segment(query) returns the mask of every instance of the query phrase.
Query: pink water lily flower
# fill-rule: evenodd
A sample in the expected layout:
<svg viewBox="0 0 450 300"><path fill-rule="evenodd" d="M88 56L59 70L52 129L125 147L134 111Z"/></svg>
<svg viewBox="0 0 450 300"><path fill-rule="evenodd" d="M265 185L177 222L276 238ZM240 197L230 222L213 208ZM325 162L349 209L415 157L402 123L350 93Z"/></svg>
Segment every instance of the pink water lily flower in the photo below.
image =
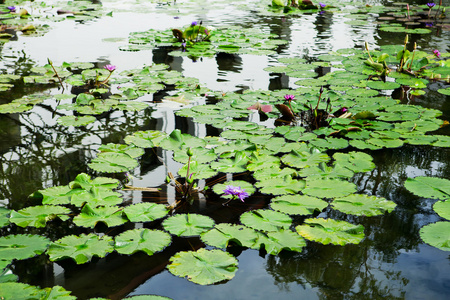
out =
<svg viewBox="0 0 450 300"><path fill-rule="evenodd" d="M107 64L109 65L105 65L104 68L105 69L109 71L109 72L113 72L116 68L116 67L115 65Z"/></svg>
<svg viewBox="0 0 450 300"><path fill-rule="evenodd" d="M435 57L440 58L441 54L440 54L439 50L435 49L437 50L434 50L433 53L437 56Z"/></svg>

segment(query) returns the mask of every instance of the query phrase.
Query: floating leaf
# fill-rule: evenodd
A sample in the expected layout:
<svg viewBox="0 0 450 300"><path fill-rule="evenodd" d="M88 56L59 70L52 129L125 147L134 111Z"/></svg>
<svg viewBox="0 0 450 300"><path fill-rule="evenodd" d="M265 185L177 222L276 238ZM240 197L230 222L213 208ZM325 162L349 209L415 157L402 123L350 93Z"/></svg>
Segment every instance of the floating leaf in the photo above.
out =
<svg viewBox="0 0 450 300"><path fill-rule="evenodd" d="M39 288L27 284L16 282L5 282L0 284L0 294L2 298L6 300L25 299L49 299L47 298L41 298L41 292Z"/></svg>
<svg viewBox="0 0 450 300"><path fill-rule="evenodd" d="M243 224L251 228L264 231L276 231L283 228L285 229L289 228L292 223L291 218L287 215L283 213L270 210L259 209L257 210L250 211L241 215L240 220Z"/></svg>
<svg viewBox="0 0 450 300"><path fill-rule="evenodd" d="M329 158L327 154L319 152L311 153L304 151L301 152L293 151L290 153L285 155L281 158L282 162L289 166L294 167L299 169L301 168L305 168L317 165L322 162L328 162Z"/></svg>
<svg viewBox="0 0 450 300"><path fill-rule="evenodd" d="M226 199L231 199L233 195L223 195L226 188L228 186L240 187L243 190L250 196L254 193L256 189L254 188L252 184L246 181L237 180L235 181L229 181L222 183L213 185L213 191L217 194Z"/></svg>
<svg viewBox="0 0 450 300"><path fill-rule="evenodd" d="M42 254L47 248L50 242L48 239L42 236L34 235L19 234L17 235L9 235L0 237L0 258L3 260L12 260L14 259L21 260L33 257Z"/></svg>
<svg viewBox="0 0 450 300"><path fill-rule="evenodd" d="M191 148L191 150L193 154L191 157L191 161L195 161L200 164L208 163L212 161L217 159L217 156L213 149L207 149L203 147L197 147L195 148ZM186 149L182 148L184 149L180 149L174 150L174 155L173 159L178 162L185 164L188 162L189 158L186 152Z"/></svg>
<svg viewBox="0 0 450 300"><path fill-rule="evenodd" d="M306 241L299 235L295 233L290 230L281 229L275 232L261 233L259 234L259 238L256 243L252 248L256 249L260 249L263 245L267 253L273 255L277 255L283 250L293 251L298 252L302 252L304 246L306 246Z"/></svg>
<svg viewBox="0 0 450 300"><path fill-rule="evenodd" d="M211 163L211 168L212 168L220 172L229 173L236 173L243 172L247 171L246 167L249 161L249 160L246 154L242 151L237 151L234 158L230 158L220 159Z"/></svg>
<svg viewBox="0 0 450 300"><path fill-rule="evenodd" d="M120 193L111 190L100 186L101 187L94 187L88 190L84 190L78 189L74 190L71 199L71 204L81 208L87 202L91 207L104 206L113 206L119 204L123 202L123 200Z"/></svg>
<svg viewBox="0 0 450 300"><path fill-rule="evenodd" d="M450 201L437 201L433 206L434 211L440 216L445 219L450 220Z"/></svg>
<svg viewBox="0 0 450 300"><path fill-rule="evenodd" d="M5 226L9 225L10 221L9 220L11 210L1 207L0 208L0 228Z"/></svg>
<svg viewBox="0 0 450 300"><path fill-rule="evenodd" d="M60 260L66 258L71 258L78 264L83 264L91 261L92 257L95 256L102 258L114 250L114 243L111 237L105 235L101 238L93 233L87 235L83 234L79 236L73 235L66 236L50 244L50 246L47 252L51 261Z"/></svg>
<svg viewBox="0 0 450 300"><path fill-rule="evenodd" d="M122 254L132 254L139 251L142 251L149 255L153 255L156 252L162 251L165 247L169 245L171 241L171 237L168 233L158 230L152 230L144 228L140 228L138 229L130 230L126 231L115 237L115 250Z"/></svg>
<svg viewBox="0 0 450 300"><path fill-rule="evenodd" d="M122 225L128 221L124 216L122 211L116 207L102 207L92 208L89 204L85 204L80 214L74 217L73 222L78 226L92 228L94 228L99 221L105 223L108 227L112 227Z"/></svg>
<svg viewBox="0 0 450 300"><path fill-rule="evenodd" d="M169 231L171 234L184 237L196 236L208 230L214 226L214 220L209 217L203 215L195 214L178 214L170 217L165 220L162 224L165 230Z"/></svg>
<svg viewBox="0 0 450 300"><path fill-rule="evenodd" d="M174 151L178 149L187 148L203 147L206 145L206 141L197 137L192 136L188 134L182 134L180 130L176 129L168 136L164 139L160 141L159 145L165 149Z"/></svg>
<svg viewBox="0 0 450 300"><path fill-rule="evenodd" d="M170 259L171 264L169 264L168 269L174 275L181 277L187 277L188 280L201 285L206 285L232 279L235 275L238 263L237 259L230 254L221 250L216 249L212 250L207 250L202 248L197 251L182 251L177 253L173 256Z"/></svg>
<svg viewBox="0 0 450 300"><path fill-rule="evenodd" d="M150 203L144 202L146 203L139 203L125 207L124 212L128 218L132 222L151 222L158 219L165 217L169 211L165 205L161 204L154 203Z"/></svg>
<svg viewBox="0 0 450 300"><path fill-rule="evenodd" d="M163 132L154 130L150 130L146 131L138 131L133 133L133 135L129 135L124 138L124 141L128 144L133 144L139 147L144 148L150 148L158 146L160 141L165 138L167 134Z"/></svg>
<svg viewBox="0 0 450 300"><path fill-rule="evenodd" d="M85 126L96 121L96 118L92 116L63 116L59 118L58 117L57 122L60 124L66 126L75 126L73 127Z"/></svg>
<svg viewBox="0 0 450 300"><path fill-rule="evenodd" d="M364 227L361 225L354 225L347 222L330 219L316 218L318 219L311 218L305 220L305 225L299 225L295 228L297 232L306 239L318 242L326 245L329 244L339 245L352 244L359 244L364 237Z"/></svg>
<svg viewBox="0 0 450 300"><path fill-rule="evenodd" d="M101 153L111 152L112 153L119 153L126 154L133 158L137 158L143 155L144 154L144 150L142 148L138 147L132 145L132 146L121 144L120 144L109 143L105 145L101 145L98 149Z"/></svg>
<svg viewBox="0 0 450 300"><path fill-rule="evenodd" d="M361 152L357 152L353 151L348 153L336 153L332 156L335 160L335 166L340 166L349 169L354 172L358 173L359 172L365 172L373 170L375 168L375 164L372 162L373 158L369 155L365 153Z"/></svg>
<svg viewBox="0 0 450 300"><path fill-rule="evenodd" d="M405 182L405 188L414 194L421 197L428 198L443 200L450 198L450 180L441 178L431 177L422 177L420 176L415 178L408 178Z"/></svg>
<svg viewBox="0 0 450 300"><path fill-rule="evenodd" d="M293 179L289 176L282 178L270 178L260 181L254 185L260 188L260 192L266 194L280 195L291 194L295 194L304 189L305 185L305 180L299 180Z"/></svg>
<svg viewBox="0 0 450 300"><path fill-rule="evenodd" d="M391 82L387 81L388 82L378 81L368 81L367 84L367 86L373 89L384 90L393 90L401 86L400 85L400 84L395 82Z"/></svg>
<svg viewBox="0 0 450 300"><path fill-rule="evenodd" d="M304 195L284 195L272 199L271 202L270 207L275 210L284 213L291 215L308 215L312 214L316 211L321 211L328 206L328 203L318 198Z"/></svg>
<svg viewBox="0 0 450 300"><path fill-rule="evenodd" d="M218 171L214 170L210 167L210 164L200 164L195 161L192 161L189 166L189 171L191 175L192 173L192 179L205 179L213 177L218 174ZM185 177L187 173L188 165L189 164L185 164L182 168L179 169L178 173L180 176Z"/></svg>
<svg viewBox="0 0 450 300"><path fill-rule="evenodd" d="M355 194L333 200L332 204L333 208L345 213L354 215L363 216L375 216L384 214L386 212L392 212L396 206L394 202L381 198L374 196L370 196L362 194Z"/></svg>
<svg viewBox="0 0 450 300"><path fill-rule="evenodd" d="M343 197L353 193L357 190L355 184L347 181L343 181L339 179L314 179L312 180L307 180L305 189L302 191L304 194L320 198L330 198Z"/></svg>
<svg viewBox="0 0 450 300"><path fill-rule="evenodd" d="M430 245L445 251L450 251L450 222L438 222L426 225L420 229L420 236L424 242Z"/></svg>
<svg viewBox="0 0 450 300"><path fill-rule="evenodd" d="M255 230L245 226L225 223L221 223L216 225L215 227L208 231L201 234L201 238L203 242L209 245L219 248L226 248L231 241L243 247L250 247L254 245L259 235Z"/></svg>
<svg viewBox="0 0 450 300"><path fill-rule="evenodd" d="M82 188L80 189L90 190L94 187L100 187L106 189L112 189L117 188L119 184L119 180L113 178L105 177L97 177L91 180L91 176L85 173L81 173L79 174L78 174L74 181L73 181L69 183L69 187L72 189L77 189Z"/></svg>
<svg viewBox="0 0 450 300"><path fill-rule="evenodd" d="M33 206L22 209L18 211L11 211L10 221L15 224L21 227L27 227L27 226L40 228L45 227L47 222L52 220L56 218L59 218L63 220L67 220L68 218L67 214L71 213L70 209L64 207L47 205L40 206Z"/></svg>
<svg viewBox="0 0 450 300"><path fill-rule="evenodd" d="M120 172L125 172L138 166L138 162L127 154L107 152L105 153L100 153L97 158L93 159L91 163L88 164L89 167L99 172L115 173Z"/></svg>

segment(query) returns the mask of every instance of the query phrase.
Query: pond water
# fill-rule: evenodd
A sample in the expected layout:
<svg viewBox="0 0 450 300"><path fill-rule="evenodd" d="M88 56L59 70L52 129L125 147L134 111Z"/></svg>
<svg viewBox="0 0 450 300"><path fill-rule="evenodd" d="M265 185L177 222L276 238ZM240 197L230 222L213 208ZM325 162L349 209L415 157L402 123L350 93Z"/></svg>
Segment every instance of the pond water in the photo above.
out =
<svg viewBox="0 0 450 300"><path fill-rule="evenodd" d="M33 68L47 64L49 58L56 67L66 62L89 62L100 68L108 64L117 66L116 73L155 64L164 64L188 77L196 78L205 91L194 97L189 105L165 100L168 96L178 96L172 85L159 92L144 94L135 101L147 104L148 108L134 112L115 110L96 116L95 122L83 127L63 126L56 119L72 113L58 108L53 95L75 93L73 89L62 91L58 84L26 84L17 80L9 90L1 92L0 105L36 92L48 97L25 113L0 114L0 148L2 167L0 175L0 206L14 211L40 204L28 196L37 191L69 184L82 172L94 177L106 175L123 180L128 175L132 186L161 188L159 193L136 190L120 191L126 205L148 202L175 205L177 194L175 188L165 183L168 172L176 174L183 164L173 160L173 152L149 147L138 160L139 166L128 171L129 175L97 172L87 165L96 157L100 146L110 143L125 144L124 138L138 131L155 130L170 133L177 129L196 137L217 136L224 130L174 114L180 109L197 105L216 103L220 96L264 90L297 90L299 78L265 70L269 66L280 66L279 58L294 57L317 63L318 56L350 47L363 53L365 41L373 50L385 45L403 45L405 32L380 31L381 17L392 16L386 11L363 13L364 5L398 7L424 5L428 1L408 1L398 4L387 1L336 1L329 3L346 9L327 9L322 13L286 14L268 11L269 1L207 1L183 0L174 2L142 1L105 1L99 3L103 13L94 18L67 18L62 14L58 20L33 19L33 14L55 16L55 10L64 7L60 2L41 4L34 2L4 3L27 9L35 26L49 26L43 35L31 36L19 33L1 46L0 70L5 74L28 76ZM434 199L414 195L404 187L406 179L422 176L450 179L450 147L405 144L401 147L362 151L372 156L375 166L371 171L357 173L348 180L356 185L358 193L387 198L397 205L392 212L370 217L347 214L328 207L312 215L316 218L330 218L364 226L365 238L359 244L329 245L308 241L302 252L284 251L276 255L232 244L227 250L238 259L238 269L233 279L210 285L199 285L172 274L167 268L170 259L176 252L215 247L205 245L198 236L189 238L172 236L171 244L162 251L150 256L142 252L126 255L115 252L79 265L69 258L52 262L45 253L25 260L15 260L8 271L17 275L20 282L44 288L60 285L79 299L99 297L115 299L139 295L157 295L178 299L446 299L450 292L450 253L424 243L418 232L425 225L445 220L433 210ZM166 46L127 52L129 33L185 27L195 20L216 28L237 25L267 34L273 34L287 42L268 55L223 52L207 57L195 58L169 55L174 48ZM182 205L172 213L197 213L211 217L217 223L239 223L241 214L249 210L268 209L273 196L257 192L242 203L238 201L223 206L223 198L213 194L199 194L191 204ZM118 227L99 224L94 228L78 227L70 221L50 223L43 228L23 227L12 224L0 228L0 237L12 234L35 234L44 236L53 241L70 234L92 233L115 236L122 232L136 228L163 229L161 219L151 222L129 222ZM383 90L381 95L398 99L402 104L415 105L442 111L441 120L450 120L450 97L437 91L449 87L449 81L429 81L424 95L401 97L398 90ZM410 34L409 46L416 42L420 50L432 54L436 48L442 53L450 52L449 16L427 34ZM229 180L254 180L247 174L222 172L218 177L199 181L199 187ZM265 120L256 113L244 119L274 129L274 117ZM339 68L337 64L316 69L320 76ZM111 93L121 92L121 84L111 81ZM431 134L450 135L449 127L442 127ZM294 215L292 229L307 217ZM340 150L327 150L330 157ZM449 0L441 4L449 9ZM341 152L359 150L351 147Z"/></svg>

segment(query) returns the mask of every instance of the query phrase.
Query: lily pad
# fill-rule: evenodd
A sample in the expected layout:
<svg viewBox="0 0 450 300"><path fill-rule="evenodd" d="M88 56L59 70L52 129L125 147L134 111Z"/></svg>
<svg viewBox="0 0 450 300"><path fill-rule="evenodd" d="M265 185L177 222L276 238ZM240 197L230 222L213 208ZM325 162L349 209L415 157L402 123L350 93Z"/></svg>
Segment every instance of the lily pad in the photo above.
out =
<svg viewBox="0 0 450 300"><path fill-rule="evenodd" d="M353 244L357 244L361 242L364 237L364 227L361 225L356 225L343 221L339 221L331 219L316 218L318 219L311 218L305 220L305 225L299 225L296 227L296 231L307 240L315 241L325 245L330 244L338 245Z"/></svg>
<svg viewBox="0 0 450 300"><path fill-rule="evenodd" d="M365 172L373 170L375 168L375 164L372 162L373 158L369 155L363 152L357 152L353 151L348 153L336 153L332 156L335 160L335 166L340 166L351 170L356 173L361 172Z"/></svg>
<svg viewBox="0 0 450 300"><path fill-rule="evenodd" d="M40 206L33 206L22 209L18 211L11 211L10 221L15 224L21 227L27 227L27 226L40 228L46 226L47 222L57 218L64 220L66 220L70 217L66 216L72 211L70 209L60 206L42 205Z"/></svg>
<svg viewBox="0 0 450 300"><path fill-rule="evenodd" d="M261 193L268 194L276 195L295 194L304 189L305 187L305 181L303 180L292 179L292 177L288 175L282 178L271 178L265 179L256 183L255 186L259 188Z"/></svg>
<svg viewBox="0 0 450 300"><path fill-rule="evenodd" d="M420 176L415 178L408 178L405 182L405 188L414 194L421 197L428 198L443 200L450 198L450 180L441 178L433 177L424 177Z"/></svg>
<svg viewBox="0 0 450 300"><path fill-rule="evenodd" d="M292 151L291 153L285 155L281 158L282 162L292 167L297 168L305 168L317 165L322 162L329 162L329 157L327 154L319 152L314 153L310 153L305 151L300 152L296 151Z"/></svg>
<svg viewBox="0 0 450 300"><path fill-rule="evenodd" d="M292 219L287 215L283 213L265 209L260 209L256 210L250 211L241 215L240 220L243 224L251 228L263 231L276 231L280 229L285 229L289 228L292 223Z"/></svg>
<svg viewBox="0 0 450 300"><path fill-rule="evenodd" d="M47 252L50 258L50 261L55 261L67 258L71 258L78 264L83 264L89 262L95 256L102 258L114 250L114 243L111 237L105 235L101 238L93 233L87 235L83 234L79 236L73 235L66 236L50 244L50 246Z"/></svg>
<svg viewBox="0 0 450 300"><path fill-rule="evenodd" d="M96 121L96 118L92 116L63 116L59 118L58 118L57 122L62 125L67 126L75 126L73 127L85 126Z"/></svg>
<svg viewBox="0 0 450 300"><path fill-rule="evenodd" d="M165 220L162 224L165 230L169 232L174 235L184 237L196 236L208 230L214 226L214 220L209 217L203 215L195 214L178 214L170 217Z"/></svg>
<svg viewBox="0 0 450 300"><path fill-rule="evenodd" d="M450 220L450 201L437 201L433 206L434 211L440 216L445 219Z"/></svg>
<svg viewBox="0 0 450 300"><path fill-rule="evenodd" d="M147 131L138 131L132 134L125 137L124 140L127 144L133 144L139 147L144 148L150 148L158 146L160 141L164 139L167 135L166 133L159 131L153 130L149 130Z"/></svg>
<svg viewBox="0 0 450 300"><path fill-rule="evenodd" d="M5 226L9 225L10 221L9 220L11 210L1 207L0 208L0 228Z"/></svg>
<svg viewBox="0 0 450 300"><path fill-rule="evenodd" d="M318 198L304 195L284 195L272 199L270 206L273 209L277 211L291 215L308 215L312 214L316 211L321 212L325 207L329 206L327 202Z"/></svg>
<svg viewBox="0 0 450 300"><path fill-rule="evenodd" d="M307 180L305 189L302 192L307 195L316 197L321 198L330 198L343 197L351 194L356 192L356 184L338 179L314 179L312 180Z"/></svg>
<svg viewBox="0 0 450 300"><path fill-rule="evenodd" d="M105 223L108 227L112 227L122 225L128 221L123 214L122 210L116 207L102 207L92 208L89 204L85 204L80 214L74 217L73 222L78 226L84 227L93 228L100 222Z"/></svg>
<svg viewBox="0 0 450 300"><path fill-rule="evenodd" d="M263 246L268 254L275 255L279 254L283 250L293 251L298 252L302 252L304 246L306 246L306 242L303 237L294 232L290 230L280 229L279 231L273 232L264 233L260 233L257 241L252 248L259 249Z"/></svg>
<svg viewBox="0 0 450 300"><path fill-rule="evenodd" d="M445 251L450 251L450 222L444 221L442 222L438 222L430 224L425 226L420 229L420 236L424 242L430 245Z"/></svg>
<svg viewBox="0 0 450 300"><path fill-rule="evenodd" d="M233 195L223 195L225 190L227 186L230 186L239 187L244 191L250 196L254 193L256 189L254 188L252 184L246 181L237 180L235 181L229 181L222 183L213 185L213 191L217 194L226 199L231 199Z"/></svg>
<svg viewBox="0 0 450 300"><path fill-rule="evenodd" d="M332 207L347 214L362 216L375 216L384 214L386 212L392 212L396 206L394 202L381 198L374 196L370 196L362 194L355 194L333 200Z"/></svg>
<svg viewBox="0 0 450 300"><path fill-rule="evenodd" d="M165 247L169 245L171 241L171 237L168 233L158 230L152 230L144 228L140 228L138 229L130 230L126 231L115 237L115 250L122 254L132 254L137 252L142 251L149 255L153 255L156 252L162 251Z"/></svg>
<svg viewBox="0 0 450 300"><path fill-rule="evenodd" d="M221 223L216 225L215 227L208 231L201 234L201 238L203 242L209 245L219 248L226 249L230 242L234 242L239 245L243 247L250 247L254 245L259 235L255 230L245 226L225 223Z"/></svg>
<svg viewBox="0 0 450 300"><path fill-rule="evenodd" d="M127 154L107 152L105 153L100 153L97 158L93 159L91 163L88 164L89 167L99 172L116 173L121 172L125 172L138 166L138 162Z"/></svg>
<svg viewBox="0 0 450 300"><path fill-rule="evenodd" d="M164 204L160 204L154 203L150 203L144 202L146 203L139 203L125 207L124 212L129 220L132 222L151 222L158 219L165 217L169 211Z"/></svg>
<svg viewBox="0 0 450 300"><path fill-rule="evenodd" d="M235 275L238 263L237 259L230 254L221 250L216 249L212 250L207 250L202 248L197 251L182 251L177 253L173 256L170 259L171 264L168 265L168 270L173 274L180 277L187 277L188 280L201 285L205 285L217 283L223 281L232 279Z"/></svg>
<svg viewBox="0 0 450 300"><path fill-rule="evenodd" d="M0 258L3 260L12 260L14 259L21 260L33 257L42 254L47 248L50 243L48 239L42 236L27 234L19 234L17 235L9 235L0 237Z"/></svg>

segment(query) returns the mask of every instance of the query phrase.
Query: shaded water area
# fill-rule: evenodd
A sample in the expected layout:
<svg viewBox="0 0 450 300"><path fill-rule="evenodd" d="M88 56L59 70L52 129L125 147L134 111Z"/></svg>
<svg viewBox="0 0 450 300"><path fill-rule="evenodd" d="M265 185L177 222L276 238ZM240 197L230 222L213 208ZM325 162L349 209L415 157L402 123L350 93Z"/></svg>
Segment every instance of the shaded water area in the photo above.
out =
<svg viewBox="0 0 450 300"><path fill-rule="evenodd" d="M293 91L299 87L298 78L263 69L280 65L277 59L289 57L303 58L309 63L318 61L318 56L346 48L364 51L365 41L375 50L384 45L403 45L405 33L380 31L380 17L391 16L386 13L364 13L357 10L367 4L404 8L406 4L398 5L388 1L344 1L349 8L293 15L268 12L269 1L178 1L174 2L105 0L100 3L105 14L95 18L64 18L51 22L38 18L35 24L50 24L44 35L29 36L19 33L0 46L0 72L28 77L32 68L45 65L50 58L56 67L66 62L89 62L100 68L111 63L120 72L154 64L167 64L169 69L197 79L204 91L193 97L188 105L163 99L177 95L173 85L166 85L163 90L143 95L136 100L149 106L136 112L112 110L95 116L95 122L81 127L66 126L57 122L57 118L71 113L55 108L60 104L52 95L75 93L75 87L63 92L57 82L52 84L26 84L18 79L10 90L0 92L0 105L36 92L48 95L48 99L24 113L0 114L0 206L16 211L39 203L28 196L37 191L69 184L82 172L94 177L106 175L87 166L96 157L100 146L110 143L125 144L124 138L138 131L155 130L170 133L177 129L195 137L220 136L224 129L195 122L192 118L175 115L176 111L193 105L214 104L221 95L262 90L275 91L280 90ZM150 256L142 252L129 255L113 252L102 258L94 257L90 263L78 265L70 258L52 262L45 253L25 260L14 261L10 269L21 282L40 287L62 286L79 299L99 297L115 299L138 295L158 295L178 299L447 299L450 292L450 253L424 243L418 232L425 225L444 220L432 209L436 200L415 196L403 186L408 177L426 176L450 179L450 147L406 144L397 148L327 150L330 156L336 152L362 151L372 156L376 167L371 171L357 173L348 180L356 185L358 193L383 197L398 204L391 213L370 217L350 215L328 207L309 216L294 215L292 229L309 217L328 218L364 225L365 237L360 244L327 245L308 240L302 252L284 251L276 255L231 244L226 250L238 259L238 269L233 279L210 285L199 285L170 273L167 268L170 259L176 252L215 247L205 245L199 237L184 238L172 235L172 243L162 251ZM268 55L241 54L220 52L209 57L172 56L173 47L167 46L127 52L129 33L152 29L161 30L181 28L195 20L216 28L237 25L277 36L287 41ZM166 184L168 172L176 174L183 164L173 160L173 152L155 147L145 149L137 167L127 172L105 174L136 187L152 187L161 189L158 193L136 190L122 190L123 206L145 202L175 205L178 194L173 186ZM193 201L179 206L173 213L197 213L211 217L217 223L240 223L240 216L246 211L269 208L272 196L257 191L243 202L235 201L223 206L224 199L212 192L196 195ZM132 222L110 227L100 223L93 228L76 227L71 221L53 220L44 228L26 227L10 224L0 229L0 236L25 233L43 235L54 241L70 234L93 233L114 236L134 228L164 229L160 219L152 222ZM382 91L381 95L399 100L403 104L416 105L442 111L441 120L450 120L450 96L436 92L450 85L444 81L430 81L423 96L404 95L405 89ZM450 35L447 26L431 26L431 34L410 34L409 44L417 43L418 49L432 54L435 49L450 53ZM249 173L221 173L214 177L198 181L200 187L230 180L244 180L255 183ZM30 13L55 10L61 4L40 8L37 2L24 2L15 6L26 7ZM241 119L275 128L274 117L264 121L257 112ZM315 70L320 77L334 70L337 66L319 66ZM450 127L443 127L431 133L448 136ZM121 83L110 86L110 93L119 92ZM424 5L428 1L407 1L411 6ZM449 7L449 1L443 1L443 6Z"/></svg>

